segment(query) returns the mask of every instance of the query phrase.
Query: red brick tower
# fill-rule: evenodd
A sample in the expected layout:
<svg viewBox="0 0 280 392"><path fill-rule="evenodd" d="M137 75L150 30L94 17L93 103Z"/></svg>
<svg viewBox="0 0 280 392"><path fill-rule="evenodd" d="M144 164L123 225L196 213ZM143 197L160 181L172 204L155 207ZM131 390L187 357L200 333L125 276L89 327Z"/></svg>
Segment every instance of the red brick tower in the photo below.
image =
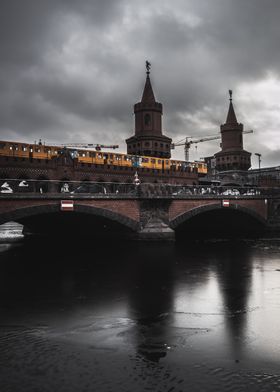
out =
<svg viewBox="0 0 280 392"><path fill-rule="evenodd" d="M234 109L232 101L232 92L233 91L229 90L230 97L230 101L228 113L226 123L220 126L221 132L221 137L222 141L221 146L222 150L214 155L216 159L216 168L218 171L233 170L248 170L251 166L251 154L243 149L243 124L237 122L237 120Z"/></svg>
<svg viewBox="0 0 280 392"><path fill-rule="evenodd" d="M127 139L126 138L127 148L127 154L150 156L165 158L170 158L171 154L170 152L172 139L167 137L162 134L162 103L156 102L151 83L149 73L150 75L150 63L146 61L146 66L147 72L146 81L141 101L134 105L135 121L135 135Z"/></svg>

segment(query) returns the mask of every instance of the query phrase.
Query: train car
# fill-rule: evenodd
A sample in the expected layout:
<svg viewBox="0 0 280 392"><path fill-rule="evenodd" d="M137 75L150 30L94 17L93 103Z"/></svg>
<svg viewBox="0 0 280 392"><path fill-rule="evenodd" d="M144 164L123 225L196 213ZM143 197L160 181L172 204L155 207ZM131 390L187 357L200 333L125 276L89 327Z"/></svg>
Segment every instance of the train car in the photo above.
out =
<svg viewBox="0 0 280 392"><path fill-rule="evenodd" d="M70 154L80 162L93 164L134 167L137 168L146 168L160 170L182 171L189 170L197 170L199 175L203 175L207 174L207 167L206 163L201 161L189 162L164 158L141 156L118 153L105 152L79 148L69 148ZM35 159L51 159L59 155L63 149L61 146L53 146L42 144L41 142L32 144L18 142L0 141L0 155L4 156Z"/></svg>

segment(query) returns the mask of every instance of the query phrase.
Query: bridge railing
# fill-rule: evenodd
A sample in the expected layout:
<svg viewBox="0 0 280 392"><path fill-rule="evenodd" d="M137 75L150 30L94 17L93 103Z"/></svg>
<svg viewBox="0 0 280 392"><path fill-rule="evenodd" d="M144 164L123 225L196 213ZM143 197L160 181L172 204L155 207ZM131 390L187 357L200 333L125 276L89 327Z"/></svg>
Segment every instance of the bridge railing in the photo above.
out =
<svg viewBox="0 0 280 392"><path fill-rule="evenodd" d="M258 187L246 187L202 185L178 185L158 183L143 183L139 184L131 183L105 182L77 181L59 180L61 181L40 179L39 180L25 179L6 179L0 179L0 195L9 194L42 194L71 195L75 196L82 195L97 195L100 197L106 197L114 195L119 195L135 197L167 197L172 198L207 197L218 197L222 198L229 197L254 197L258 196L262 197L275 196L280 196L280 188Z"/></svg>

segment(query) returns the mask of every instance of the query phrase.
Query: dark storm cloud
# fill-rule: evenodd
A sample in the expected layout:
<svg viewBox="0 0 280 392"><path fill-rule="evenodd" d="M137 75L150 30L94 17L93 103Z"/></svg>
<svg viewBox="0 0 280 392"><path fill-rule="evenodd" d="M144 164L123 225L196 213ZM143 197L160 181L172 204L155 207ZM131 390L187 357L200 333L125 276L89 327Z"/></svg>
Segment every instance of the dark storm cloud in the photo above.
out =
<svg viewBox="0 0 280 392"><path fill-rule="evenodd" d="M148 58L152 64L151 78L157 99L164 104L164 127L168 135L175 139L188 135L200 136L218 132L220 124L225 121L228 104L227 89L233 88L238 118L246 127L259 124L252 118L254 111L247 100L237 101L241 87L266 79L271 72L278 84L280 57L278 48L280 37L279 19L280 7L278 0L212 0L208 2L202 0L176 1L153 0L146 4L124 0L82 0L24 0L3 0L0 7L0 129L4 138L35 139L40 137L54 141L85 140L118 143L125 149L123 141L133 133L133 106L141 97L145 76L144 62ZM201 156L216 152L219 148L218 142L213 144L200 144ZM277 153L268 146L263 149L267 157L267 164L272 164L277 157ZM260 140L252 135L250 145L252 151L260 147ZM258 105L258 114L263 110ZM261 125L269 127L269 122Z"/></svg>

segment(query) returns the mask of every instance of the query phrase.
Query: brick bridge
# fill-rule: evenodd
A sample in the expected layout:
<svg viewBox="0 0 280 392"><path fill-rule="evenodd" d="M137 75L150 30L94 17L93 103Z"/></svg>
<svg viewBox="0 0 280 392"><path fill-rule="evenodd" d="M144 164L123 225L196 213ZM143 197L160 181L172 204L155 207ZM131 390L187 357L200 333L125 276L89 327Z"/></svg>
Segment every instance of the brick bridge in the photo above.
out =
<svg viewBox="0 0 280 392"><path fill-rule="evenodd" d="M38 228L38 222L46 222L53 215L59 216L59 222L63 221L63 218L76 215L96 218L100 222L115 225L118 231L120 227L142 239L171 239L184 228L192 230L191 222L198 222L199 230L208 226L209 231L218 220L224 231L226 226L231 225L231 220L235 216L235 230L241 230L244 223L250 221L252 227L261 227L267 230L274 231L280 229L280 192L276 189L243 189L190 187L158 185L142 184L141 186L127 189L120 188L124 184L118 184L119 190L109 191L108 185L101 184L103 192L87 193L70 192L62 193L53 193L17 192L0 194L0 224L10 221L16 221L25 225L32 225Z"/></svg>

